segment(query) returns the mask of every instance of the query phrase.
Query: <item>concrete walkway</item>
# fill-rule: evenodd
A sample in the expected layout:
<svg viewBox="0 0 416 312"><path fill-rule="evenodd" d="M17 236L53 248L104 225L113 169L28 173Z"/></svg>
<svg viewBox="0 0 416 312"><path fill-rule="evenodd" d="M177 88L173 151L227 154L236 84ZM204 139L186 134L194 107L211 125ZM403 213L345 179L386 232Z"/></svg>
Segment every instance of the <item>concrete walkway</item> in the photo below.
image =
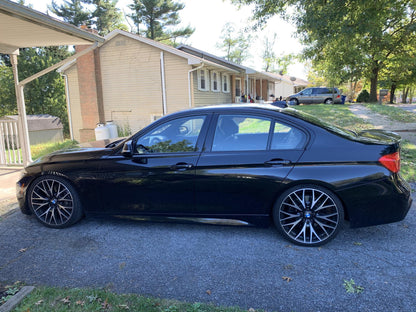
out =
<svg viewBox="0 0 416 312"><path fill-rule="evenodd" d="M16 182L19 178L21 173L22 167L0 167L0 216L15 208L16 206L16 188L15 186Z"/></svg>

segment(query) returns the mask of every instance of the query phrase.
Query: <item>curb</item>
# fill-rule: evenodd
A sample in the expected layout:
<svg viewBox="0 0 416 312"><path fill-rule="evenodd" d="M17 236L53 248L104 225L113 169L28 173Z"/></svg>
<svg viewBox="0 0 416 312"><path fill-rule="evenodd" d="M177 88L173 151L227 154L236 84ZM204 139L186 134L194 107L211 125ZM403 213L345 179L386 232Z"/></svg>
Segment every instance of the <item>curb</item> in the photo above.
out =
<svg viewBox="0 0 416 312"><path fill-rule="evenodd" d="M35 288L34 286L23 286L15 295L8 300L1 306L0 307L0 312L8 312L15 308L24 298L32 292Z"/></svg>

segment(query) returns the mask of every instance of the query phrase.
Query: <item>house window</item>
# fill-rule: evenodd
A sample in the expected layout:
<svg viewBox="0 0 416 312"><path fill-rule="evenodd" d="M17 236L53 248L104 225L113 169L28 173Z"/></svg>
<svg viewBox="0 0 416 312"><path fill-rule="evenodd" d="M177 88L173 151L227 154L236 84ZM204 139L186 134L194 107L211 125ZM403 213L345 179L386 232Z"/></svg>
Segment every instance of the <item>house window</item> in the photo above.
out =
<svg viewBox="0 0 416 312"><path fill-rule="evenodd" d="M226 74L223 74L222 77L222 92L227 93L231 92L230 91L230 76Z"/></svg>
<svg viewBox="0 0 416 312"><path fill-rule="evenodd" d="M208 75L208 71L203 69L199 69L201 70L198 70L198 89L202 91L208 91L209 89Z"/></svg>
<svg viewBox="0 0 416 312"><path fill-rule="evenodd" d="M211 74L211 90L215 92L219 92L220 91L219 86L219 73L215 71L212 71Z"/></svg>

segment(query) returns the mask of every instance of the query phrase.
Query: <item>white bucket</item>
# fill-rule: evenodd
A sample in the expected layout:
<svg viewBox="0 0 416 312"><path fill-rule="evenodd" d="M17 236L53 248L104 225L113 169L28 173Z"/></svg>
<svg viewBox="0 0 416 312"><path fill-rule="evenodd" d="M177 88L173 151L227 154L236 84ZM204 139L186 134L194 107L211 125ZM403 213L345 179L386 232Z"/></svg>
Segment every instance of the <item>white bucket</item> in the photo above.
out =
<svg viewBox="0 0 416 312"><path fill-rule="evenodd" d="M111 139L116 138L118 137L118 133L117 126L111 121L107 121L106 124L107 129L108 127L109 133L109 138Z"/></svg>
<svg viewBox="0 0 416 312"><path fill-rule="evenodd" d="M95 129L95 136L97 141L101 140L105 140L110 138L110 133L109 129L104 125L105 124L99 123Z"/></svg>

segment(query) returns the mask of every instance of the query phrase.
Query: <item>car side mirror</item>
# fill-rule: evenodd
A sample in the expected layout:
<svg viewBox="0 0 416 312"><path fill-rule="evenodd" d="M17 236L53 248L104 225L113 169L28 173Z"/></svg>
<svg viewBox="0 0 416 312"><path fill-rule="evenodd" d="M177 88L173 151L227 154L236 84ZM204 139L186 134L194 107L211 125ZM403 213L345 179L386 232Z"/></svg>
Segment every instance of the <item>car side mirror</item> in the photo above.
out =
<svg viewBox="0 0 416 312"><path fill-rule="evenodd" d="M133 153L132 146L132 140L128 140L130 141L125 142L123 146L121 154L126 157L132 157Z"/></svg>

